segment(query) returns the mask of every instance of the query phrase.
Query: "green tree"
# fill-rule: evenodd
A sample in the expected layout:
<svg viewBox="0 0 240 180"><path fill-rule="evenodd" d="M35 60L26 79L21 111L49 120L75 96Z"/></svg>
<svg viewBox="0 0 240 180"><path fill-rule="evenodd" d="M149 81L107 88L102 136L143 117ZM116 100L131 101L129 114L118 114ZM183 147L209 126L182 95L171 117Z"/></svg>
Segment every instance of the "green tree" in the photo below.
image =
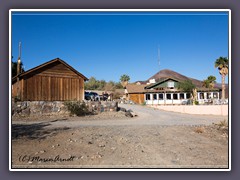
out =
<svg viewBox="0 0 240 180"><path fill-rule="evenodd" d="M104 89L106 91L114 91L116 89L115 86L115 82L111 81L110 81L106 83Z"/></svg>
<svg viewBox="0 0 240 180"><path fill-rule="evenodd" d="M210 76L209 75L207 79L203 81L203 87L209 88L213 88L215 83L216 83L216 77L211 75Z"/></svg>
<svg viewBox="0 0 240 180"><path fill-rule="evenodd" d="M104 80L99 80L101 81L97 81L98 87L97 89L100 90L104 90L105 84L106 86L106 81Z"/></svg>
<svg viewBox="0 0 240 180"><path fill-rule="evenodd" d="M98 87L97 81L95 77L90 77L88 82L85 82L85 89L88 90L96 90Z"/></svg>
<svg viewBox="0 0 240 180"><path fill-rule="evenodd" d="M94 77L90 77L88 82L85 82L85 89L88 90L97 90L114 91L116 89L122 89L123 87L120 82L116 82L112 81L107 82L104 80L98 80Z"/></svg>
<svg viewBox="0 0 240 180"><path fill-rule="evenodd" d="M116 89L123 89L123 87L121 83L122 82L116 82L115 85Z"/></svg>
<svg viewBox="0 0 240 180"><path fill-rule="evenodd" d="M178 87L178 89L180 89L187 92L192 92L194 88L195 90L196 86L191 82L193 81L187 80L186 80L182 82L179 82Z"/></svg>
<svg viewBox="0 0 240 180"><path fill-rule="evenodd" d="M120 81L122 82L131 80L130 79L130 77L128 75L124 74L120 77Z"/></svg>
<svg viewBox="0 0 240 180"><path fill-rule="evenodd" d="M180 89L186 92L190 92L191 94L191 96L193 100L193 104L196 104L197 102L197 93L196 86L191 82L193 81L187 80L184 81L179 83L178 85L178 89Z"/></svg>
<svg viewBox="0 0 240 180"><path fill-rule="evenodd" d="M228 71L229 61L227 57L218 57L220 58L216 59L214 66L215 64L215 68L218 68L219 72L222 77L222 99L225 99L225 78L228 74Z"/></svg>
<svg viewBox="0 0 240 180"><path fill-rule="evenodd" d="M15 77L17 74L17 62L13 62L12 60L12 77ZM23 64L21 61L20 66L20 73L24 72Z"/></svg>
<svg viewBox="0 0 240 180"><path fill-rule="evenodd" d="M124 74L120 77L120 81L123 87L127 87L125 86L127 85L129 80L130 80L130 77L128 75Z"/></svg>

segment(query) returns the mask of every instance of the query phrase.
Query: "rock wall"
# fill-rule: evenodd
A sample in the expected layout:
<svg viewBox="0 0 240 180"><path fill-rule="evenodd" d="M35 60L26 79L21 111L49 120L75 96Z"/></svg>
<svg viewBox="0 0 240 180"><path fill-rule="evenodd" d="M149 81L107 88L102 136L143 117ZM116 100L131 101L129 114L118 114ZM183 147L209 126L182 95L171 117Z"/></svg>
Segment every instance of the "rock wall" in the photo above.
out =
<svg viewBox="0 0 240 180"><path fill-rule="evenodd" d="M47 101L24 101L22 102L12 102L12 115L15 116L29 116L48 115L69 115L70 113L67 108L62 101L51 101L53 102ZM88 108L90 112L99 113L101 112L116 111L118 110L118 103L113 101L101 101L103 102L97 101L86 101L81 103L85 103Z"/></svg>

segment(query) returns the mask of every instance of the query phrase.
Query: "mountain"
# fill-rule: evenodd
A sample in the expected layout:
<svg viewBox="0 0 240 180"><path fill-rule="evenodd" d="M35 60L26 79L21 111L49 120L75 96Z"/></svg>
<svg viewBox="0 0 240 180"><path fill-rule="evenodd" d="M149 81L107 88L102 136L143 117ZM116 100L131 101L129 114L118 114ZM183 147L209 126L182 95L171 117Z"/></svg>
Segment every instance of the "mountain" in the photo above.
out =
<svg viewBox="0 0 240 180"><path fill-rule="evenodd" d="M199 80L188 77L174 71L167 69L163 69L165 70L162 70L158 72L147 80L149 81L151 79L155 79L156 81L157 82L163 79L167 78L171 78L182 81L189 80L198 87L202 87L203 82Z"/></svg>

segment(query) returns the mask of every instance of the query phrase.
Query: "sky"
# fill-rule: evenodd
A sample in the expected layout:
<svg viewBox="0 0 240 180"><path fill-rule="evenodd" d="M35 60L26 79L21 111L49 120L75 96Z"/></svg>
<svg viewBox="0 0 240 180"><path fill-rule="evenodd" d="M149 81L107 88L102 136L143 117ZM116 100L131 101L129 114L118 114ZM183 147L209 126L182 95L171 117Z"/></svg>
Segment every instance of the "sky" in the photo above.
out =
<svg viewBox="0 0 240 180"><path fill-rule="evenodd" d="M130 76L130 82L140 81L146 80L159 71L165 69L173 70L186 76L200 80L204 80L210 75L216 76L217 82L221 82L221 77L217 68L214 67L215 60L221 56L228 57L229 55L228 42L229 44L228 31L229 26L228 17L228 12L37 12L12 12L11 33L11 53L13 57L12 61L17 61L19 42L21 42L22 50L21 59L24 65L25 71L53 59L58 58L63 60L88 78L93 77L99 80L112 81L118 82L121 75L126 74Z"/></svg>

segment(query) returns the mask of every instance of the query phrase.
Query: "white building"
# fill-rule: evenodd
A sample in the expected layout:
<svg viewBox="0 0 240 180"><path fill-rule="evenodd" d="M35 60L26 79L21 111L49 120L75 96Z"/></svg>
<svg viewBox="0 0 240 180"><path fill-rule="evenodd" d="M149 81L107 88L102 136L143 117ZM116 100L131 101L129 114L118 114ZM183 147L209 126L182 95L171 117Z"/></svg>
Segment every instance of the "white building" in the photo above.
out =
<svg viewBox="0 0 240 180"><path fill-rule="evenodd" d="M192 98L191 96L192 92L185 92L183 91L178 88L179 82L178 80L171 78L167 78L155 83L146 85L143 89L143 87L139 85L134 85L137 87L133 87L133 85L129 86L126 87L126 91L128 94L129 99L135 102L136 103L140 103L145 102L146 104L153 105L167 105L174 104L178 105L183 104L188 104ZM196 87L197 92L196 93L197 100L200 104L204 104L211 103L215 100L219 100L219 93L220 89L213 89L200 87Z"/></svg>

